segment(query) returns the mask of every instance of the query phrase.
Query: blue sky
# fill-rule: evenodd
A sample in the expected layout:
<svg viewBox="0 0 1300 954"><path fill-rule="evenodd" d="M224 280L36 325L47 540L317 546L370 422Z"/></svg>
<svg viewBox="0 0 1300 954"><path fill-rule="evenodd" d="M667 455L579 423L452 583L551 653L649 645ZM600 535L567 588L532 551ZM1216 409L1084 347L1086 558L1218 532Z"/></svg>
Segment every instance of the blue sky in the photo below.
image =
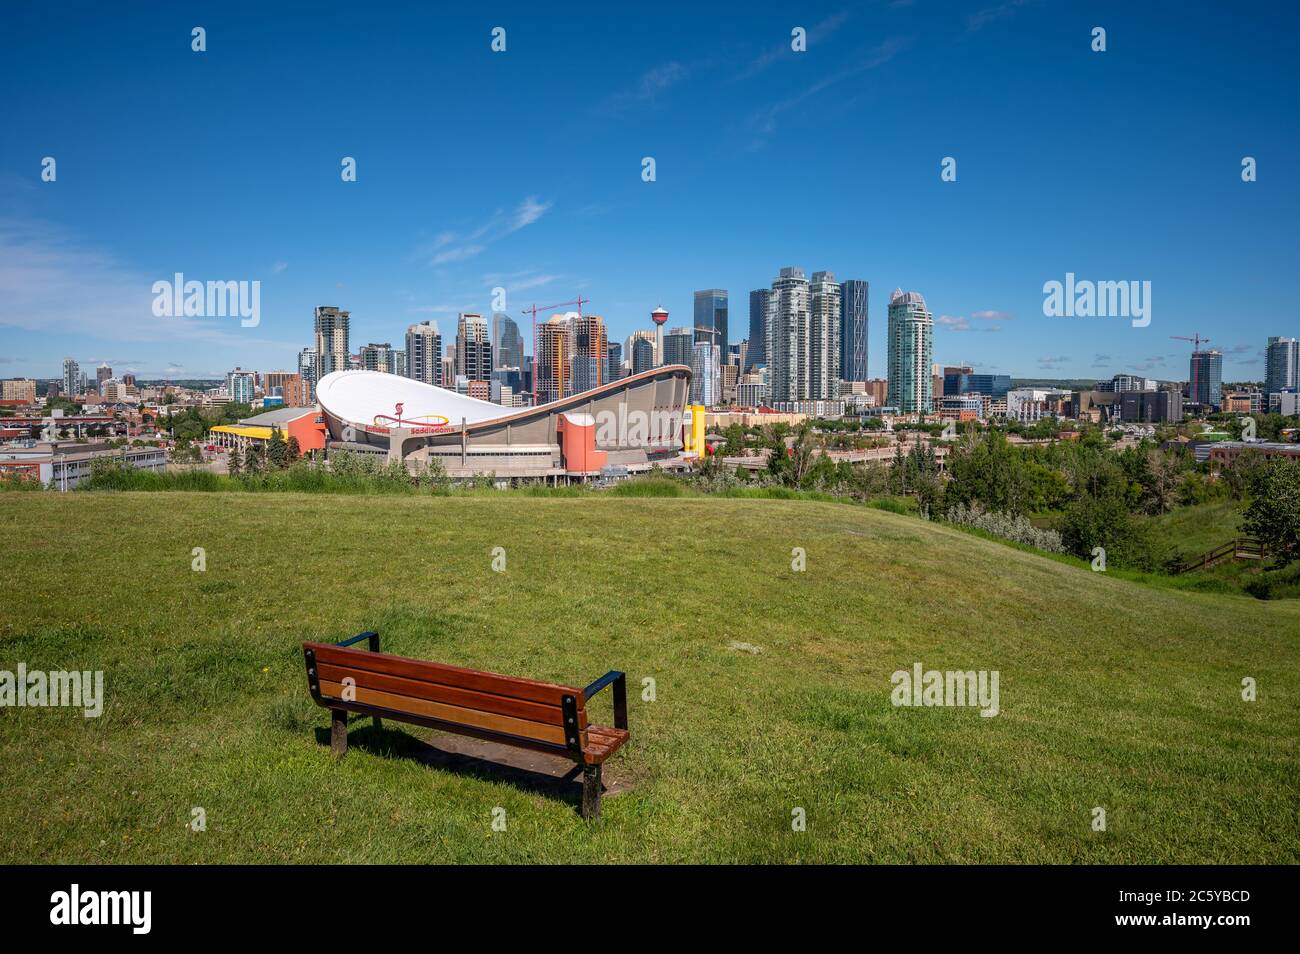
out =
<svg viewBox="0 0 1300 954"><path fill-rule="evenodd" d="M1268 334L1300 335L1294 292L1298 199L1296 12L1291 4L995 2L913 2L588 5L547 12L525 3L458 12L415 3L7 4L0 48L0 376L57 377L64 355L149 376L216 376L233 367L286 368L311 340L312 307L326 303L352 310L352 344L402 340L407 324L433 317L448 335L460 310L490 311L490 288L505 286L510 311L584 296L621 341L662 302L676 323L688 323L694 288L730 289L732 341L748 333L748 294L789 264L871 282L870 373L884 375L887 294L896 287L921 291L937 319L934 359L1022 377L1105 377L1122 370L1183 379L1190 346L1168 337L1200 332L1225 352L1225 379L1262 379L1261 349ZM197 280L261 280L261 323L153 317L151 285L178 272ZM1152 323L1042 316L1043 284L1069 272L1086 279L1152 281ZM1242 156L1257 158L1258 182L1241 182ZM341 157L357 158L357 182L340 181ZM191 27L206 28L208 52L191 52ZM1107 52L1090 51L1092 27L1107 28ZM942 157L957 159L957 182L940 181ZM807 52L790 51L793 27L808 30ZM57 159L57 181L40 181L44 156ZM642 157L655 157L657 182L641 181ZM489 49L494 26L506 28L506 52Z"/></svg>

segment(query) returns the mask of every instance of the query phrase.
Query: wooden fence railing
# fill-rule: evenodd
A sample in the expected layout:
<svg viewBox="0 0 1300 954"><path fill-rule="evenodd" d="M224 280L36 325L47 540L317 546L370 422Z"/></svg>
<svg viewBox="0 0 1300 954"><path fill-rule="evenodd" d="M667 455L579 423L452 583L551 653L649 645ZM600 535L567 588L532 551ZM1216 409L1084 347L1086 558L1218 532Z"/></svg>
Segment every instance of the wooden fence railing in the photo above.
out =
<svg viewBox="0 0 1300 954"><path fill-rule="evenodd" d="M1230 556L1235 559L1263 560L1267 555L1267 547L1258 539L1247 537L1239 537L1181 564L1177 569L1176 573L1184 573L1202 568Z"/></svg>

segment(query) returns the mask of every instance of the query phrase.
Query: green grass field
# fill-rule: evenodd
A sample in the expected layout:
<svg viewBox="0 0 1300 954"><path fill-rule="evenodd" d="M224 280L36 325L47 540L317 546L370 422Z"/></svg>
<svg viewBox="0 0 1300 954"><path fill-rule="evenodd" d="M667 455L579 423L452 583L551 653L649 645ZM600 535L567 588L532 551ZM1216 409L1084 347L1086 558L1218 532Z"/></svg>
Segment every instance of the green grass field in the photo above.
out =
<svg viewBox="0 0 1300 954"><path fill-rule="evenodd" d="M1168 513L1150 518L1159 535L1167 542L1171 553L1186 561L1199 556L1231 541L1241 534L1242 504L1233 500L1224 500L1211 503L1176 508Z"/></svg>
<svg viewBox="0 0 1300 954"><path fill-rule="evenodd" d="M0 862L1300 862L1300 603L1155 587L1099 574L928 522L867 508L796 500L389 496L193 493L0 494L0 669L103 669L108 703L98 720L69 709L0 709ZM329 719L308 697L299 643L339 639L372 627L390 652L580 685L614 667L628 671L632 740L606 767L607 780L627 790L606 798L601 822L584 824L572 803L484 772L449 772L418 757L431 731L389 723L383 734L360 728L348 757L336 763L319 738ZM974 709L893 707L890 674L919 662L928 669L999 670L1001 714L983 719ZM207 831L188 831L192 807L206 810ZM491 571L492 547L506 548L507 572ZM206 548L207 572L191 571L192 547ZM1257 679L1258 701L1241 700L1242 677ZM806 549L807 571L791 570L792 547ZM1091 830L1093 807L1106 809L1107 831ZM792 831L793 808L806 809L807 831ZM507 830L492 831L492 810L506 809ZM640 698L644 678L655 679L656 701ZM608 719L608 692L595 711Z"/></svg>

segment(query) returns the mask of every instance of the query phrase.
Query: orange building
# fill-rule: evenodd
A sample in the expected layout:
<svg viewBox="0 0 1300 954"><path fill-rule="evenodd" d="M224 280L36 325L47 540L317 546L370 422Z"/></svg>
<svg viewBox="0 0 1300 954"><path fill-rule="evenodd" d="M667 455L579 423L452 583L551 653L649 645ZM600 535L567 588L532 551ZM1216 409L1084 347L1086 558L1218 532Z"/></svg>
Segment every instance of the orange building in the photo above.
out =
<svg viewBox="0 0 1300 954"><path fill-rule="evenodd" d="M296 437L301 452L323 449L325 445L325 424L320 411L315 406L308 408L280 408L242 420L236 425L220 425L209 429L209 441L221 447L236 447L243 451L254 445L264 445L270 442L275 432L279 431L285 441Z"/></svg>

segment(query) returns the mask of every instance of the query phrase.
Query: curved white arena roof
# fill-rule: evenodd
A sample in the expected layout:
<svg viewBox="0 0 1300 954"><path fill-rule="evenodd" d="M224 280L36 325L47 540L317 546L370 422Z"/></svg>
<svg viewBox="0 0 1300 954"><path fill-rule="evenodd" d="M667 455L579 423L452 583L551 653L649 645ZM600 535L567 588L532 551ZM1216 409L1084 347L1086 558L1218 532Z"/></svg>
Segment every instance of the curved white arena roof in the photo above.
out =
<svg viewBox="0 0 1300 954"><path fill-rule="evenodd" d="M500 417L510 411L500 405L466 396L453 391L394 374L367 370L348 370L329 373L317 383L316 396L323 409L338 419L368 426L377 424L392 425L392 421L375 421L376 417L397 417L397 404L402 404L400 419L436 425L444 422L459 427L461 421L472 423Z"/></svg>

